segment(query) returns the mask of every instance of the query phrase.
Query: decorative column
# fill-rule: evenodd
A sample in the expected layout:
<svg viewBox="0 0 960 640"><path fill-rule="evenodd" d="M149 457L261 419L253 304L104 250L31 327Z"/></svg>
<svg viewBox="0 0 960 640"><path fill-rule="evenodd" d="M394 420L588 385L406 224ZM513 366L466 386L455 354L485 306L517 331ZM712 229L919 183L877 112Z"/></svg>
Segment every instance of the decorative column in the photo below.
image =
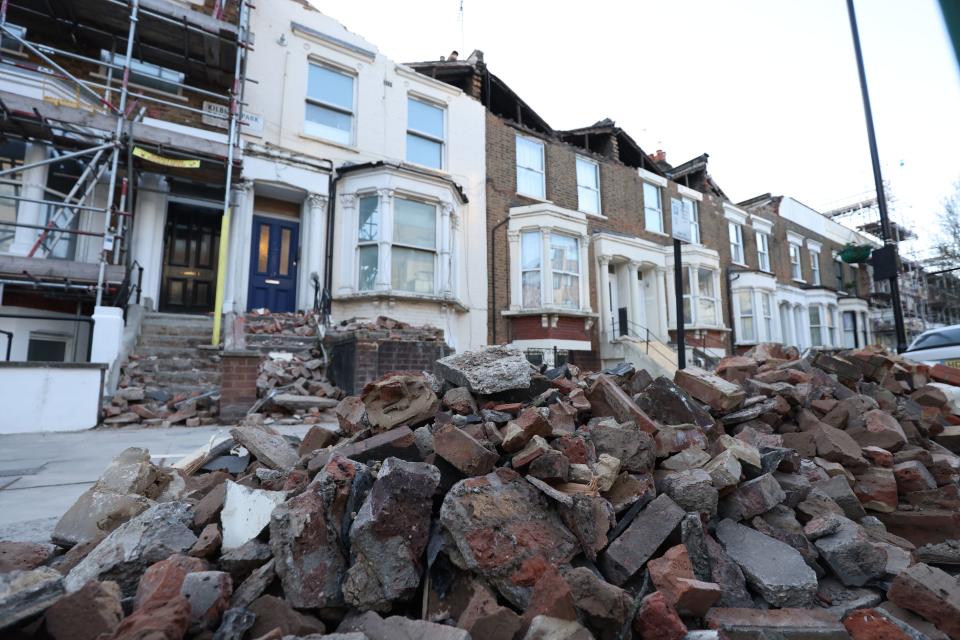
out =
<svg viewBox="0 0 960 640"><path fill-rule="evenodd" d="M336 261L339 267L337 290L339 294L348 295L354 292L357 286L356 261L357 231L358 224L357 217L357 205L358 199L355 194L341 194L340 199L340 213L338 225L339 229L339 236L334 243Z"/></svg>
<svg viewBox="0 0 960 640"><path fill-rule="evenodd" d="M451 267L450 263L451 253L451 216L453 208L452 204L448 202L444 202L440 204L440 210L441 214L440 218L439 277L439 287L438 294L443 297L451 297L452 292L451 285Z"/></svg>
<svg viewBox="0 0 960 640"><path fill-rule="evenodd" d="M509 247L509 280L510 302L510 309L515 311L521 309L523 304L522 297L521 254L521 248L520 244L521 232L518 230L507 230L507 235ZM491 273L489 277L494 278L496 273ZM494 271L497 265L493 264Z"/></svg>
<svg viewBox="0 0 960 640"><path fill-rule="evenodd" d="M599 269L598 273L599 279L601 308L600 310L601 336L607 335L609 340L613 337L610 307L610 286L609 272L610 256L603 255L598 257Z"/></svg>
<svg viewBox="0 0 960 640"><path fill-rule="evenodd" d="M655 293L657 303L660 338L664 343L669 342L669 332L668 309L673 307L669 302L667 290L665 282L667 271L665 267L657 266L655 271L656 275L656 289Z"/></svg>
<svg viewBox="0 0 960 640"><path fill-rule="evenodd" d="M46 199L44 189L47 178L48 164L25 170L20 173L22 184L20 196L37 200ZM14 240L9 249L11 254L25 256L30 252L41 230L33 228L16 227ZM21 224L38 225L44 224L43 216L45 205L33 202L21 201L16 203L17 217L17 222ZM25 147L24 164L29 164L42 161L47 158L47 149L44 145L28 143ZM35 257L45 257L41 249L37 251Z"/></svg>
<svg viewBox="0 0 960 640"><path fill-rule="evenodd" d="M448 260L449 265L448 288L448 295L452 298L457 298L460 290L459 283L459 266L458 261L462 259L466 265L470 256L464 252L461 256L459 237L459 233L461 226L461 216L456 213L455 210L451 210L449 231L450 235L450 256ZM486 260L485 254L482 260Z"/></svg>
<svg viewBox="0 0 960 640"><path fill-rule="evenodd" d="M589 239L586 234L579 235L579 247L580 257L579 262L581 274L580 281L580 309L586 311L590 311L589 285L589 271L588 266L589 262L588 251L588 243Z"/></svg>
<svg viewBox="0 0 960 640"><path fill-rule="evenodd" d="M393 238L394 226L394 214L393 201L394 191L390 189L378 189L378 204L380 225L379 232L378 271L374 287L376 291L389 291L392 287L392 279L391 275L392 267L390 250ZM356 241L352 245L356 247Z"/></svg>
<svg viewBox="0 0 960 640"><path fill-rule="evenodd" d="M645 337L642 333L646 324L644 316L644 308L643 295L640 284L639 277L641 266L640 262L630 261L628 268L628 272L630 299L631 304L629 321L634 326L628 326L628 331L641 338Z"/></svg>
<svg viewBox="0 0 960 640"><path fill-rule="evenodd" d="M325 281L325 262L327 239L327 210L329 198L322 194L312 193L307 196L303 218L304 228L301 233L301 246L304 247L300 279L303 283L302 292L303 296L299 304L300 308L311 308L314 300L313 296L314 288L312 276L314 272L318 277L321 289Z"/></svg>
<svg viewBox="0 0 960 640"><path fill-rule="evenodd" d="M555 304L554 297L551 254L551 228L540 228L542 244L541 272L542 276L542 299L544 307L551 307Z"/></svg>

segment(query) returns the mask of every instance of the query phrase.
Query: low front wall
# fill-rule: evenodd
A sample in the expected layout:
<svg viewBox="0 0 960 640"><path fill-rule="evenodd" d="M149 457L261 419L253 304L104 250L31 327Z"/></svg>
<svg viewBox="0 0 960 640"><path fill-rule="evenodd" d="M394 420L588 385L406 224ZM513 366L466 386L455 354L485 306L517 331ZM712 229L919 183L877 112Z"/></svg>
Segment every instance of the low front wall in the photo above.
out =
<svg viewBox="0 0 960 640"><path fill-rule="evenodd" d="M0 434L83 430L95 427L98 423L105 372L108 365L80 363L0 362Z"/></svg>

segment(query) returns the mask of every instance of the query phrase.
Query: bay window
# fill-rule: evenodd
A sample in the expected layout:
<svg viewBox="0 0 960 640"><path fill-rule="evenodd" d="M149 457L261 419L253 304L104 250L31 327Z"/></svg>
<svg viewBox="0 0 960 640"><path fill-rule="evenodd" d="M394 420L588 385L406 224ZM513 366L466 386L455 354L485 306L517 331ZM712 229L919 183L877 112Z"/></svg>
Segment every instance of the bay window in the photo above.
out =
<svg viewBox="0 0 960 640"><path fill-rule="evenodd" d="M583 212L593 214L600 214L601 209L600 202L599 164L585 157L577 156L576 161L576 169L578 204L578 209Z"/></svg>
<svg viewBox="0 0 960 640"><path fill-rule="evenodd" d="M556 232L547 232L547 241L541 231L522 231L520 247L522 302L523 308L539 308L543 305L576 309L580 309L580 281L581 275L580 240L576 237ZM547 274L544 270L543 251L546 241L549 254L549 278L553 285L548 289L552 295L551 299L546 299L544 284Z"/></svg>
<svg viewBox="0 0 960 640"><path fill-rule="evenodd" d="M437 232L437 209L435 205L410 199L393 197L392 226L383 214L384 198L372 194L361 196L358 201L357 256L358 273L357 290L362 291L373 291L379 288L388 288L397 291L429 295L436 294ZM389 267L389 276L381 272ZM382 223L386 219L388 228Z"/></svg>
<svg viewBox="0 0 960 640"><path fill-rule="evenodd" d="M824 346L823 334L822 306L814 304L808 307L811 346Z"/></svg>
<svg viewBox="0 0 960 640"><path fill-rule="evenodd" d="M821 285L820 268L820 256L819 252L810 250L811 270L811 283L816 286Z"/></svg>
<svg viewBox="0 0 960 640"><path fill-rule="evenodd" d="M715 277L715 270L703 267L686 266L682 271L683 288L684 326L690 325L699 326L714 326L718 325L717 312L717 301Z"/></svg>
<svg viewBox="0 0 960 640"><path fill-rule="evenodd" d="M304 129L305 133L318 136L342 144L353 144L354 96L354 76L321 64L310 63L308 73L305 122Z"/></svg>
<svg viewBox="0 0 960 640"><path fill-rule="evenodd" d="M643 186L643 193L645 226L646 230L658 233L664 233L662 205L660 188L653 184L644 181Z"/></svg>
<svg viewBox="0 0 960 640"><path fill-rule="evenodd" d="M766 292L760 292L762 323L764 331L764 339L771 341L774 339L773 325L772 316L773 318L772 307L772 297L770 293Z"/></svg>
<svg viewBox="0 0 960 640"><path fill-rule="evenodd" d="M412 97L408 97L408 117L406 145L406 157L407 161L436 169L441 169L443 165L444 127L444 109L427 101Z"/></svg>
<svg viewBox="0 0 960 640"><path fill-rule="evenodd" d="M552 233L550 237L551 263L553 286L553 305L572 308L580 308L580 267L579 262L580 252L578 239L573 237L556 233Z"/></svg>
<svg viewBox="0 0 960 640"><path fill-rule="evenodd" d="M539 308L542 302L541 291L541 255L542 243L539 231L526 231L521 234L521 269L522 291L522 303L524 308Z"/></svg>
<svg viewBox="0 0 960 640"><path fill-rule="evenodd" d="M741 225L731 221L728 224L728 229L731 252L731 259L733 263L744 264L744 252L742 228Z"/></svg>
<svg viewBox="0 0 960 640"><path fill-rule="evenodd" d="M739 308L740 330L739 341L751 343L757 340L755 325L753 302L753 290L740 290L737 295Z"/></svg>
<svg viewBox="0 0 960 640"><path fill-rule="evenodd" d="M545 175L544 144L540 141L523 136L517 135L515 143L516 153L517 193L531 197L541 199L545 199Z"/></svg>
<svg viewBox="0 0 960 640"><path fill-rule="evenodd" d="M769 240L769 235L766 233L758 231L756 234L757 249L758 255L758 269L769 272L771 270L770 265Z"/></svg>
<svg viewBox="0 0 960 640"><path fill-rule="evenodd" d="M802 281L802 276L800 252L801 248L799 244L791 243L789 245L789 253L791 268L791 276L793 280Z"/></svg>
<svg viewBox="0 0 960 640"><path fill-rule="evenodd" d="M391 270L392 276L392 289L424 294L435 293L436 223L436 206L429 204L396 197L395 204Z"/></svg>

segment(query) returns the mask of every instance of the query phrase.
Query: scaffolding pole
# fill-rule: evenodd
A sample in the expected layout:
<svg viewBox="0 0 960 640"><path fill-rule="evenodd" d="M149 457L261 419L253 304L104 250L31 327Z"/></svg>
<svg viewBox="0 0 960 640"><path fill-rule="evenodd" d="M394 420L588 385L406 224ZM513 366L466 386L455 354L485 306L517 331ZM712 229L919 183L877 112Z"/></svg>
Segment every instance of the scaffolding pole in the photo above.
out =
<svg viewBox="0 0 960 640"><path fill-rule="evenodd" d="M231 94L228 139L228 149L222 218L218 254L218 261L213 318L213 328L210 345L215 346L220 344L229 248L229 236L232 214L232 180L234 149L239 142L238 129L241 118L244 62L246 57L248 17L248 5L246 0L239 0L239 11L237 35L237 50L235 65L233 86Z"/></svg>
<svg viewBox="0 0 960 640"><path fill-rule="evenodd" d="M112 211L114 203L118 165L120 152L119 146L125 121L126 105L132 54L138 18L139 0L132 0L130 4L130 21L126 46L123 75L118 105L116 110L117 118L113 141L116 145L112 153L110 161L111 165L104 219L104 244L101 248L96 300L95 306L101 306L105 285L104 279L108 253L108 236L110 229Z"/></svg>

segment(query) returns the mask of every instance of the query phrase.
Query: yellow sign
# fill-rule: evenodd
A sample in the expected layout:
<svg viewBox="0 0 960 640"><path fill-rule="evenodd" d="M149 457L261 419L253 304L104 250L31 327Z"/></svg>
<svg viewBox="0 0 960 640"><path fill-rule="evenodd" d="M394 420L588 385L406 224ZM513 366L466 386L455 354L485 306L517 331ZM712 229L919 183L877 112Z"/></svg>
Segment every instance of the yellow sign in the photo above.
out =
<svg viewBox="0 0 960 640"><path fill-rule="evenodd" d="M134 147L133 151L133 155L153 163L171 167L195 169L200 167L200 160L192 159L183 159L169 158L158 155L139 147Z"/></svg>

